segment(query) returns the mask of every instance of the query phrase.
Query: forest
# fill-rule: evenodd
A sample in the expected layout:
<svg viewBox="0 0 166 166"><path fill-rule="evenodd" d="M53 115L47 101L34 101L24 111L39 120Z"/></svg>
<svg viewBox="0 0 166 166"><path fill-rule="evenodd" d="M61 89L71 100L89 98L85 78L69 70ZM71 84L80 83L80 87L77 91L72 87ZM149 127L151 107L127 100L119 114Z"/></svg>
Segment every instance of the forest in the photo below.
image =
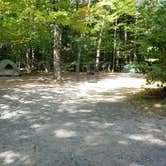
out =
<svg viewBox="0 0 166 166"><path fill-rule="evenodd" d="M72 72L108 72L121 71L124 65L131 64L138 68L140 72L147 74L148 82L157 81L166 82L166 59L165 55L166 51L166 0L104 0L21 0L0 0L0 60L7 59L12 59L22 69L27 73L38 72L43 72L47 73L52 72L56 80L61 80L63 73L67 71Z"/></svg>
<svg viewBox="0 0 166 166"><path fill-rule="evenodd" d="M0 166L166 166L166 0L0 0Z"/></svg>

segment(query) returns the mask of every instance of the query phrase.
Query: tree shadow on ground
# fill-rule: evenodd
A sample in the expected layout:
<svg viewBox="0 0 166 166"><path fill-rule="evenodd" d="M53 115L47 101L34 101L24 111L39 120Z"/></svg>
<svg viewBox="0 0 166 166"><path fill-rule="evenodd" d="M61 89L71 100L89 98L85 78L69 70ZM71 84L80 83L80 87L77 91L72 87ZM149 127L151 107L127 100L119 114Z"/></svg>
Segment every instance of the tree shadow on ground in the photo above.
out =
<svg viewBox="0 0 166 166"><path fill-rule="evenodd" d="M13 87L3 92L0 98L0 163L5 166L10 165L33 166L65 166L101 166L120 165L124 166L145 165L153 166L157 165L164 166L165 164L166 145L165 136L166 118L147 117L137 112L125 101L129 91L128 87L113 88L109 91L103 88L98 90L98 84L95 89L91 84L84 84L83 86L79 84L78 86L49 87L43 86L36 86L32 87L23 85L18 87ZM86 90L81 88L86 86Z"/></svg>
<svg viewBox="0 0 166 166"><path fill-rule="evenodd" d="M149 88L147 89L143 89L137 93L136 93L130 97L129 96L129 101L135 108L136 109L140 112L145 113L151 115L158 116L158 115L166 117L166 92L161 88Z"/></svg>

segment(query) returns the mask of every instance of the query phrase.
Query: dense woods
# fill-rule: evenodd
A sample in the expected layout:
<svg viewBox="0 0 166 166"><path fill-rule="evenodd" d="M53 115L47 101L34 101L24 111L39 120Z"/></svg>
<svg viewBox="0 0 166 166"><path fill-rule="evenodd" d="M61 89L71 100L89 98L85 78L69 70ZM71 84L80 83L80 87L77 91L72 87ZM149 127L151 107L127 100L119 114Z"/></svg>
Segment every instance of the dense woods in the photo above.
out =
<svg viewBox="0 0 166 166"><path fill-rule="evenodd" d="M4 0L0 0L0 60L5 59L10 59L17 63L20 68L24 68L29 73L35 71L49 72L53 71L55 79L61 80L61 74L66 71L75 72L91 72L106 71L110 72L117 71L121 71L123 66L130 63L139 68L140 71L146 73L150 82L158 80L164 83L166 82L166 60L165 56L166 50L166 0L104 0L24 0L20 1Z"/></svg>

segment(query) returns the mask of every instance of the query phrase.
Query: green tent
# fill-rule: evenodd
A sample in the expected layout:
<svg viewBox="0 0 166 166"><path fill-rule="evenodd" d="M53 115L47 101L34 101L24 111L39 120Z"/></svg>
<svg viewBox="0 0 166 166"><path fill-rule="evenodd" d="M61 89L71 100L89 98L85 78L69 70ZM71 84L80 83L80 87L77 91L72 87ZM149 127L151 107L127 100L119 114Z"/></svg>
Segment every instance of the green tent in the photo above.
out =
<svg viewBox="0 0 166 166"><path fill-rule="evenodd" d="M19 76L20 75L20 71L16 64L12 61L7 59L0 61L0 76Z"/></svg>
<svg viewBox="0 0 166 166"><path fill-rule="evenodd" d="M140 72L138 68L137 69L134 65L130 64L128 64L124 66L122 70L122 72L127 73L136 73Z"/></svg>

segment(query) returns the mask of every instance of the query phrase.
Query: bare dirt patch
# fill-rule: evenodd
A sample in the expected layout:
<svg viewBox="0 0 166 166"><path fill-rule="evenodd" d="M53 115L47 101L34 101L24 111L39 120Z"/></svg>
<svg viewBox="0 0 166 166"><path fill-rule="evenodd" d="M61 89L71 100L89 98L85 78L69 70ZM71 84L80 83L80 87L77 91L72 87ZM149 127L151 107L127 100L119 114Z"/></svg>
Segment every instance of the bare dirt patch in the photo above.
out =
<svg viewBox="0 0 166 166"><path fill-rule="evenodd" d="M166 150L166 118L162 116L147 116L140 113L126 101L127 97L135 92L140 90L141 87L145 85L145 80L139 75L117 74L96 76L78 81L73 81L73 78L68 77L68 81L60 85L53 83L51 77L39 77L33 76L29 77L9 78L0 78L0 165L5 166L81 166L138 166L142 165L149 166L165 166Z"/></svg>

